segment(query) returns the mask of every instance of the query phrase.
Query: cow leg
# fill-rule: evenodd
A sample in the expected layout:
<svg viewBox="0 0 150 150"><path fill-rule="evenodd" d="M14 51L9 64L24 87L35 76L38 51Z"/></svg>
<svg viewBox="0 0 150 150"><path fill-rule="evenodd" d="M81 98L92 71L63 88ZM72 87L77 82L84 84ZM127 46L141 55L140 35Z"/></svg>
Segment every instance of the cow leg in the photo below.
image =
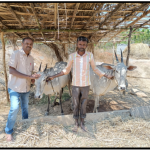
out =
<svg viewBox="0 0 150 150"><path fill-rule="evenodd" d="M123 91L123 95L127 94L125 93L127 92Z"/></svg>
<svg viewBox="0 0 150 150"><path fill-rule="evenodd" d="M59 104L56 102L57 97L58 98L56 94L55 96L55 98L54 103L50 106L53 107L57 105Z"/></svg>
<svg viewBox="0 0 150 150"><path fill-rule="evenodd" d="M49 111L50 99L50 95L48 95L48 105L47 112L45 114L46 116L49 115Z"/></svg>
<svg viewBox="0 0 150 150"><path fill-rule="evenodd" d="M99 108L99 96L96 95L95 98L95 103L93 113L97 113Z"/></svg>
<svg viewBox="0 0 150 150"><path fill-rule="evenodd" d="M63 92L63 87L60 92L60 102L61 110L61 114L64 115L62 105L62 101L61 100Z"/></svg>

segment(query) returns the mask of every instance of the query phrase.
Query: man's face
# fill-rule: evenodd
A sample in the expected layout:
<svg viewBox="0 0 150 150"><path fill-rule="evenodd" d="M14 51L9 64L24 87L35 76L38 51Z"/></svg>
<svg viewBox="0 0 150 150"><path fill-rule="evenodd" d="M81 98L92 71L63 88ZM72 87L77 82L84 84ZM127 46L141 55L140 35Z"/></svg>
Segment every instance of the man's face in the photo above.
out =
<svg viewBox="0 0 150 150"><path fill-rule="evenodd" d="M84 52L87 46L87 41L78 41L77 45L78 51Z"/></svg>
<svg viewBox="0 0 150 150"><path fill-rule="evenodd" d="M26 54L29 54L33 46L33 41L29 39L24 39L26 40L22 43L22 47Z"/></svg>

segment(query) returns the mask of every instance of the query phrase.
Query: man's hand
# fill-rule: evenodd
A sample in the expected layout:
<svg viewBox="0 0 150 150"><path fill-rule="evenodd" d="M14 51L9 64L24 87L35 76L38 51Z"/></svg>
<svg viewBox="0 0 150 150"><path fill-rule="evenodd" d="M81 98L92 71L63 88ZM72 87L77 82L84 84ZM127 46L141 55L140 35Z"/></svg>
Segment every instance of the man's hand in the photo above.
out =
<svg viewBox="0 0 150 150"><path fill-rule="evenodd" d="M55 78L51 76L49 76L46 78L46 82L50 81L48 80L53 80Z"/></svg>
<svg viewBox="0 0 150 150"><path fill-rule="evenodd" d="M34 73L36 74L32 74L32 76L30 76L30 79L37 79L42 75L38 74Z"/></svg>
<svg viewBox="0 0 150 150"><path fill-rule="evenodd" d="M106 75L103 76L109 79L114 79L114 76L104 74Z"/></svg>

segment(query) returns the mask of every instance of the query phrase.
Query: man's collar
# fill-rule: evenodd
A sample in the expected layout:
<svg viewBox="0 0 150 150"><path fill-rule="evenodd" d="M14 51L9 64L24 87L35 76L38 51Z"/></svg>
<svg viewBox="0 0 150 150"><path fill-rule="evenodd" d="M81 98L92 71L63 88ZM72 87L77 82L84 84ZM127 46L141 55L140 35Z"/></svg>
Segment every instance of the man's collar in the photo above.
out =
<svg viewBox="0 0 150 150"><path fill-rule="evenodd" d="M87 55L87 51L85 49L85 52L82 56ZM79 56L78 52L76 52L76 57L79 57L80 55Z"/></svg>
<svg viewBox="0 0 150 150"><path fill-rule="evenodd" d="M20 50L21 54L26 55L27 55L22 48ZM28 56L32 53L30 52Z"/></svg>

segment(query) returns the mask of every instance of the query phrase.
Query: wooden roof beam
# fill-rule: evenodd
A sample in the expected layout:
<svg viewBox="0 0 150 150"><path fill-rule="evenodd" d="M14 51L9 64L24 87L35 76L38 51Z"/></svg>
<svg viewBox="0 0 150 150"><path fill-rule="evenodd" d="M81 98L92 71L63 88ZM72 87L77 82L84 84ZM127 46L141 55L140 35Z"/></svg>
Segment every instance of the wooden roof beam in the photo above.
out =
<svg viewBox="0 0 150 150"><path fill-rule="evenodd" d="M143 3L140 7L136 8L132 11L130 15L124 17L124 19L117 23L113 28L114 28L124 21L128 18L134 14L132 13L134 13L141 9L141 8L146 6L147 4L148 3Z"/></svg>
<svg viewBox="0 0 150 150"><path fill-rule="evenodd" d="M40 30L41 28L41 27L39 23L37 15L34 9L34 7L33 3L30 3L31 8L34 15L39 28ZM45 41L46 41L42 32L41 33L44 40Z"/></svg>
<svg viewBox="0 0 150 150"><path fill-rule="evenodd" d="M95 11L91 17L89 19L83 29L85 29L89 24L95 15L101 11L102 10L97 10L99 11ZM103 6L103 4L100 5ZM96 3L96 5L97 5L97 4Z"/></svg>
<svg viewBox="0 0 150 150"><path fill-rule="evenodd" d="M99 25L99 30L103 24L116 12L118 11L121 6L125 4L126 3L119 3L113 11L109 13L106 17ZM91 38L96 34L94 33L90 36L89 40L91 40Z"/></svg>
<svg viewBox="0 0 150 150"><path fill-rule="evenodd" d="M146 11L142 14L144 15L142 15L134 21L131 23L127 25L127 28L131 26L132 26L142 18L146 16L146 15L150 13L150 10ZM121 30L111 38L108 40L108 42L117 35L123 31L125 30L123 29Z"/></svg>
<svg viewBox="0 0 150 150"><path fill-rule="evenodd" d="M36 20L36 22L38 25L39 29L41 29L41 27L39 23L38 18L34 9L34 7L33 3L30 3L31 8Z"/></svg>
<svg viewBox="0 0 150 150"><path fill-rule="evenodd" d="M10 28L1 21L3 20L0 20L0 22L5 28L9 29ZM20 38L21 38L17 33L13 32L13 34Z"/></svg>
<svg viewBox="0 0 150 150"><path fill-rule="evenodd" d="M23 33L32 32L36 32L34 33L39 32L39 33L42 32L55 32L53 33L58 32L58 31L59 30L51 29L37 29L39 30L35 29L2 29L3 32L8 32L9 33L14 32ZM93 29L95 30L89 29L71 29L73 30L67 29L60 29L59 32L65 33L66 31L66 33L69 32L67 33L71 32L75 32L75 33L79 32L80 34L80 32L87 33L92 33L96 31L98 32L99 31L105 30L104 31L107 29L99 29L101 30L97 29ZM120 30L118 29L126 30L130 28L117 28L113 29L109 29L113 31L114 30Z"/></svg>
<svg viewBox="0 0 150 150"><path fill-rule="evenodd" d="M55 10L52 8L46 8L38 7L34 7L35 9L39 9L50 10ZM10 5L10 6L15 7L19 7L30 8L30 6L14 5ZM57 10L64 11L74 11L74 9L64 9L60 8ZM81 9L79 10L77 11L93 11L95 10ZM130 10L126 10L124 11L117 11L120 12L133 12ZM106 10L102 10L102 12L110 12L112 11ZM109 4L113 4L111 3L106 3ZM115 4L119 4L117 3L112 3ZM137 11L140 12L144 12L142 11ZM127 2L126 4L128 4ZM141 5L140 3L139 5ZM136 4L137 4L137 3L136 2Z"/></svg>
<svg viewBox="0 0 150 150"><path fill-rule="evenodd" d="M0 19L0 23L6 28L9 28L3 23Z"/></svg>
<svg viewBox="0 0 150 150"><path fill-rule="evenodd" d="M57 11L58 7L57 9L58 4L56 2L54 5L54 20L55 30L57 27Z"/></svg>
<svg viewBox="0 0 150 150"><path fill-rule="evenodd" d="M72 28L76 15L77 14L80 3L76 3L76 5L74 9L73 18L72 16L71 24L70 28L72 29Z"/></svg>
<svg viewBox="0 0 150 150"><path fill-rule="evenodd" d="M149 12L150 14L150 10L145 12L144 11L143 15L142 15L136 19L136 20L131 23L127 25L127 29L128 27L133 25L137 22L142 18L145 17ZM116 34L115 35L115 36L110 39L110 40L123 31L125 30L123 29L122 29ZM106 33L105 34L104 36L105 36L111 31L109 31ZM142 8L144 4L145 5L144 3L142 6ZM100 40L103 38L99 39Z"/></svg>
<svg viewBox="0 0 150 150"><path fill-rule="evenodd" d="M109 13L104 20L105 21L103 21L99 24L99 28L111 17L114 13L118 11L121 6L125 4L126 3L119 3L114 10L111 10L113 11Z"/></svg>
<svg viewBox="0 0 150 150"><path fill-rule="evenodd" d="M95 17L93 13L93 16L89 18L89 19L86 24L83 28L83 29L86 28L87 25L89 20L91 21L92 18ZM94 6L93 4L92 10L94 10L94 8L95 8L97 4L95 4ZM81 32L79 36L81 36L82 32ZM102 4L101 5L102 7Z"/></svg>
<svg viewBox="0 0 150 150"><path fill-rule="evenodd" d="M13 15L19 23L22 28L24 28L24 27L20 20L17 16L13 9L12 9L8 3L5 3L5 4L9 10ZM31 34L28 32L28 35L32 38L33 38ZM14 34L18 36L15 32ZM19 35L19 37L20 37L20 36Z"/></svg>
<svg viewBox="0 0 150 150"><path fill-rule="evenodd" d="M5 4L9 10L13 15L15 18L19 23L22 28L23 28L23 26L20 20L17 16L13 9L10 7L8 3L5 3Z"/></svg>

